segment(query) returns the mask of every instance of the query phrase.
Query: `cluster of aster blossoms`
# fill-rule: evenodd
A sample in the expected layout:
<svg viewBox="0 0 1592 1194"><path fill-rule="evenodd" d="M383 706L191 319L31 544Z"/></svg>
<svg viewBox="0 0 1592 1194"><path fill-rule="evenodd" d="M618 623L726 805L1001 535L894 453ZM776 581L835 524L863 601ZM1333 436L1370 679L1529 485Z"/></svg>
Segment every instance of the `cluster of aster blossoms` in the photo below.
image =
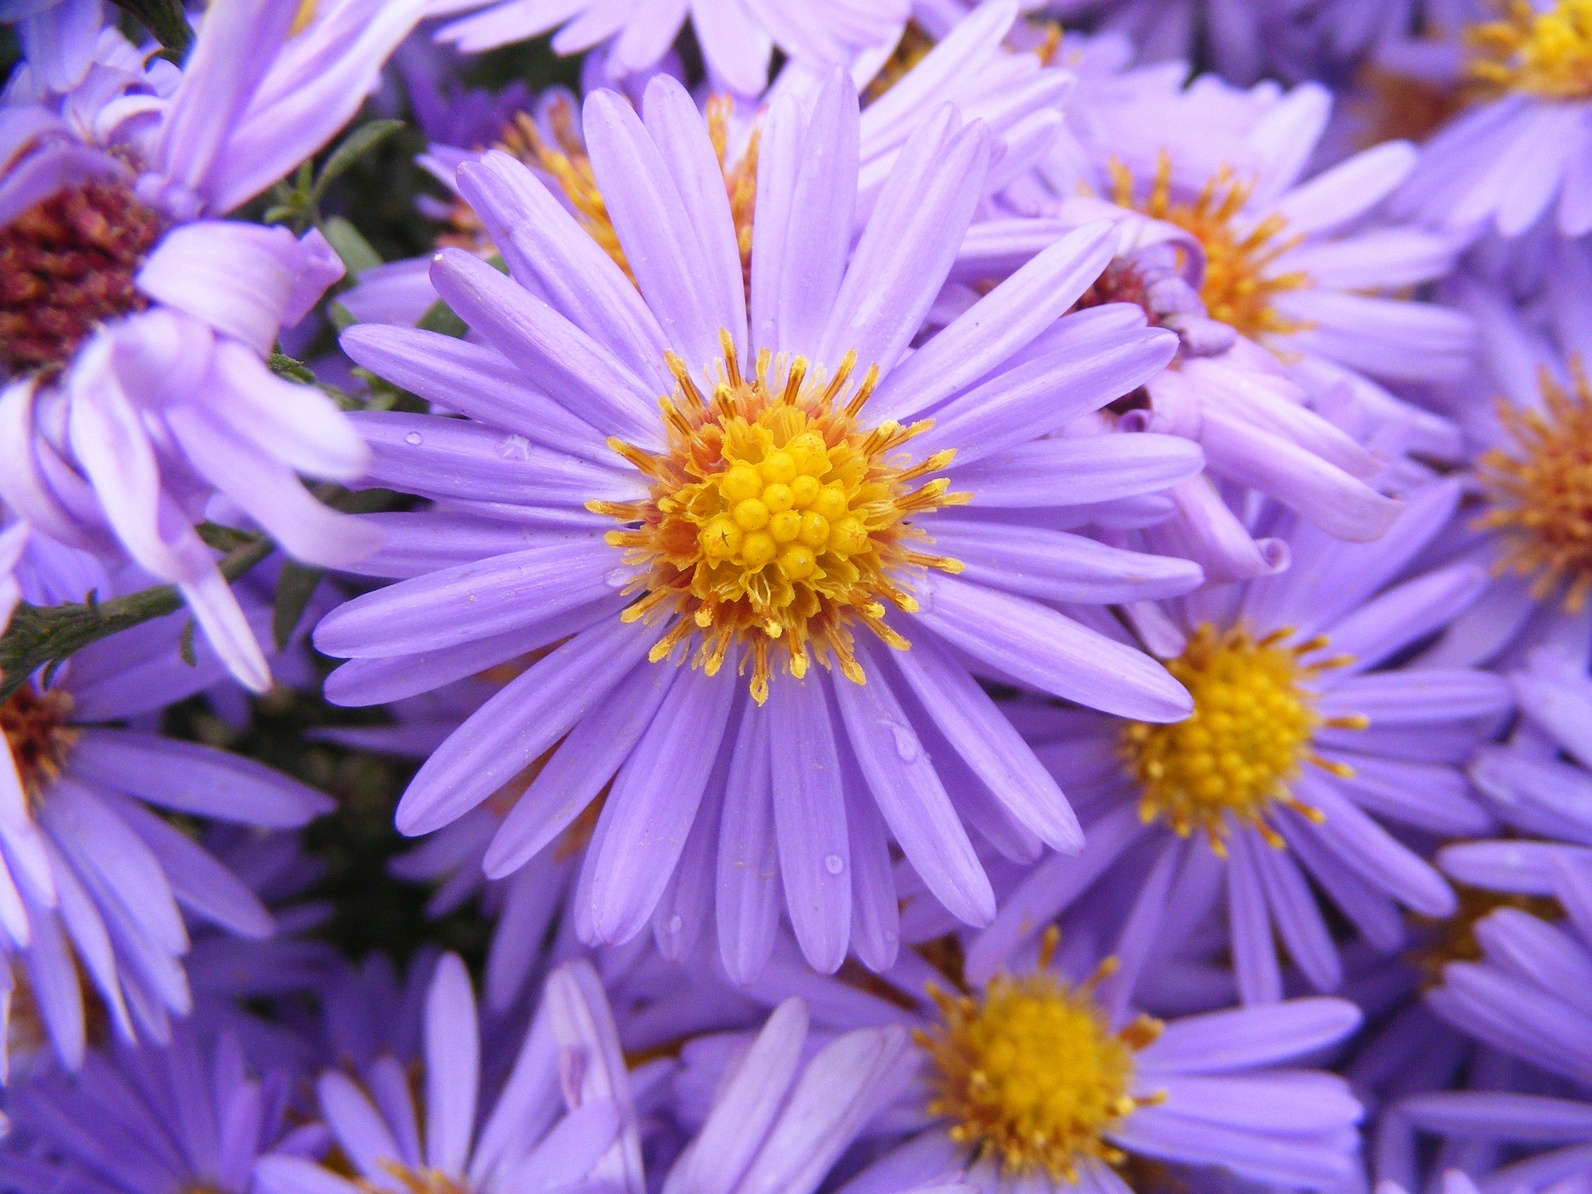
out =
<svg viewBox="0 0 1592 1194"><path fill-rule="evenodd" d="M0 0L0 892L0 1191L4 1194L1118 1194L1175 1189L1571 1194L1592 1183L1592 0Z"/></svg>

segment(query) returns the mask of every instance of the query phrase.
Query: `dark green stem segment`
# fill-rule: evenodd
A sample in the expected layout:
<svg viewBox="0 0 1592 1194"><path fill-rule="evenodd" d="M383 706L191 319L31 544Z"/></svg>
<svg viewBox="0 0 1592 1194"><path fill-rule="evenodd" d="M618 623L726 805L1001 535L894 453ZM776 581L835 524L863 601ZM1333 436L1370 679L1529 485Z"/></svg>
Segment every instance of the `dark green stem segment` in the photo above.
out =
<svg viewBox="0 0 1592 1194"><path fill-rule="evenodd" d="M181 609L185 603L176 585L162 585L104 602L95 601L39 607L25 602L18 605L0 642L0 704L11 697L37 669L63 659L102 638ZM219 568L229 582L237 580L272 553L275 544L263 536L248 535L219 562Z"/></svg>
<svg viewBox="0 0 1592 1194"><path fill-rule="evenodd" d="M178 0L114 0L117 6L142 23L180 64L192 45L193 31Z"/></svg>

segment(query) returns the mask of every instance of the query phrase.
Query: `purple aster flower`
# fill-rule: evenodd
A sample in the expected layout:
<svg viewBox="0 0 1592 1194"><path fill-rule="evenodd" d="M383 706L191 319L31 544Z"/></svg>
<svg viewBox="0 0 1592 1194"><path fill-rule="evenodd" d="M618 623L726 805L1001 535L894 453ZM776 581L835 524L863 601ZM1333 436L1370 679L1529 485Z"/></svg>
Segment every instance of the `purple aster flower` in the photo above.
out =
<svg viewBox="0 0 1592 1194"><path fill-rule="evenodd" d="M1398 904L1432 917L1454 912L1455 895L1437 871L1382 823L1429 835L1484 834L1495 823L1468 787L1462 765L1510 708L1509 686L1494 675L1466 668L1400 666L1401 652L1439 629L1472 601L1485 583L1483 571L1465 563L1412 574L1408 565L1453 515L1459 486L1442 481L1415 493L1394 527L1376 544L1345 544L1291 520L1262 518L1260 528L1285 539L1293 561L1287 573L1244 584L1206 589L1177 601L1133 607L1137 629L1195 696L1195 716L1176 725L1133 724L1092 714L1035 708L1021 716L1025 735L1079 804L1090 846L1080 858L1053 857L1022 878L968 954L969 974L985 979L1046 925L1116 924L1126 992L1151 958L1198 932L1206 916L1226 911L1219 943L1231 949L1239 992L1245 1003L1277 999L1283 990L1274 933L1311 987L1330 991L1341 979L1340 952L1310 885L1317 887L1366 941L1388 953L1406 940Z"/></svg>
<svg viewBox="0 0 1592 1194"><path fill-rule="evenodd" d="M402 1066L389 1055L374 1061L363 1084L336 1069L324 1072L317 1085L321 1115L357 1178L350 1180L307 1158L279 1154L259 1158L253 1171L257 1194L356 1194L360 1191L450 1190L484 1194L582 1188L643 1192L640 1141L625 1064L599 979L587 963L575 962L549 976L538 1013L518 1049L510 1076L489 1109L480 1102L481 1047L497 1043L480 1035L469 976L456 954L441 957L431 979L424 1008L421 1084L425 1102L418 1108Z"/></svg>
<svg viewBox="0 0 1592 1194"><path fill-rule="evenodd" d="M9 1106L16 1128L0 1150L0 1182L22 1194L70 1190L88 1194L148 1194L152 1191L207 1191L216 1194L251 1194L251 1169L260 1155L275 1152L291 1154L324 1148L325 1131L318 1124L293 1127L287 1115L293 1075L282 1068L252 1074L237 1041L228 1035L208 1044L187 1025L179 1025L165 1046L119 1046L107 1052L91 1051L78 1072L41 1074L13 1090Z"/></svg>
<svg viewBox="0 0 1592 1194"><path fill-rule="evenodd" d="M197 643L191 668L178 657L183 620L175 614L98 642L73 657L47 687L32 679L0 707L8 754L0 773L0 856L0 927L9 966L27 986L53 1050L70 1066L80 1063L86 1039L79 971L85 972L120 1037L166 1039L169 1014L186 1015L193 1004L182 962L191 942L182 911L207 924L257 940L271 936L276 926L259 896L200 845L171 825L156 809L248 825L291 829L330 809L329 799L251 760L211 748L101 724L139 717L208 687L226 674L217 654ZM97 571L93 560L36 537L23 564L24 595L36 603L84 597ZM66 591L74 564L85 570L77 592ZM97 587L102 594L116 591L100 572ZM256 613L256 622L270 622L267 608Z"/></svg>
<svg viewBox="0 0 1592 1194"><path fill-rule="evenodd" d="M202 629L242 683L261 691L270 683L265 661L209 549L194 530L211 495L220 492L302 561L335 567L374 548L371 531L326 509L303 489L297 473L345 482L360 475L369 453L333 402L313 387L290 383L273 375L264 361L281 328L297 323L343 270L324 237L220 219L300 163L346 123L375 82L381 63L418 15L420 0L347 0L317 7L302 30L295 0L252 0L212 10L176 87L162 96L153 75L110 91L93 71L82 86L95 103L7 107L0 147L0 254L7 263L1 327L0 436L8 464L0 473L0 495L39 529L66 543L112 556L125 554L157 578L179 584Z"/></svg>
<svg viewBox="0 0 1592 1194"><path fill-rule="evenodd" d="M1482 1182L1485 1189L1540 1189L1565 1178L1592 1174L1592 983L1592 871L1583 865L1559 867L1554 888L1569 918L1554 924L1517 908L1498 908L1475 926L1482 956L1475 962L1453 962L1444 968L1443 983L1427 996L1433 1009L1448 1022L1558 1082L1537 1082L1495 1091L1439 1091L1407 1098L1395 1110L1403 1124L1470 1145L1466 1167L1477 1174L1498 1168Z"/></svg>
<svg viewBox="0 0 1592 1194"><path fill-rule="evenodd" d="M355 327L343 339L354 360L471 421L395 414L360 419L376 453L370 481L432 498L434 510L379 519L393 540L365 569L411 579L352 601L319 624L316 646L352 660L329 679L328 696L346 704L387 702L550 647L434 752L403 798L397 820L404 833L428 833L455 821L551 751L487 851L488 874L507 875L552 841L611 783L576 892L576 924L585 940L625 942L654 918L703 921L716 908L721 949L733 973L753 975L767 954L783 901L810 960L833 971L852 943L877 966L895 953L890 837L955 915L977 924L994 915L993 896L962 822L983 822L1020 850L1079 845L1068 805L957 657L1048 693L1154 722L1184 716L1187 694L1147 655L1085 628L1045 602L1118 600L1197 584L1191 565L1107 548L1054 528L1087 520L1089 506L1161 489L1199 468L1198 450L1172 436L1091 436L1088 422L1045 439L1158 370L1174 345L1132 309L1114 305L1060 319L1110 256L1110 230L1094 225L1064 239L910 354L908 349L961 242L988 165L988 133L946 109L909 140L854 251L850 249L859 121L855 93L837 72L811 112L776 104L762 135L749 302L720 171L693 101L673 79L652 82L645 124L611 92L588 99L584 136L634 284L522 165L499 153L460 168L460 184L510 265L511 279L464 251L440 252L431 275L440 293L487 343L479 346L407 328Z"/></svg>
<svg viewBox="0 0 1592 1194"><path fill-rule="evenodd" d="M103 0L0 0L0 22L16 23L24 54L32 72L53 92L66 92L77 86L92 66L97 38L104 23Z"/></svg>
<svg viewBox="0 0 1592 1194"><path fill-rule="evenodd" d="M1502 5L1470 0L1449 7L1448 21L1427 26L1436 42L1385 48L1378 57L1396 65L1404 61L1427 78L1445 78L1474 96L1468 107L1424 146L1419 168L1395 199L1395 210L1475 237L1490 228L1512 240L1544 220L1568 237L1578 237L1592 228L1592 179L1585 162L1592 158L1592 17L1582 0L1510 0Z"/></svg>
<svg viewBox="0 0 1592 1194"><path fill-rule="evenodd" d="M441 27L436 36L473 53L558 30L551 43L559 54L573 54L605 44L605 63L611 81L645 71L665 56L688 18L712 80L742 95L755 96L766 87L772 52L776 46L788 59L814 67L849 66L862 55L882 59L897 42L911 10L910 0L667 0L662 4L631 0L606 5L583 0L432 0L427 14L436 16L469 13Z"/></svg>
<svg viewBox="0 0 1592 1194"><path fill-rule="evenodd" d="M1354 1174L1361 1110L1342 1078L1284 1064L1316 1057L1359 1025L1359 1011L1342 999L1312 998L1162 1021L1111 1007L1101 994L1113 968L1052 964L1053 933L1035 966L947 993L943 974L908 952L888 976L890 1001L868 998L832 979L812 975L805 981L814 1010L826 1002L829 1021L895 1024L913 1030L898 1097L866 1130L876 1161L842 1188L848 1194L878 1194L936 1181L962 1181L980 1191L1127 1190L1117 1168L1125 1163L1170 1163L1178 1173L1213 1167L1249 1180L1293 1188L1333 1188ZM690 1077L693 1058L686 1052L682 1077Z"/></svg>
<svg viewBox="0 0 1592 1194"><path fill-rule="evenodd" d="M1586 510L1588 445L1592 429L1592 394L1581 361L1592 358L1592 326L1586 322L1586 297L1592 284L1592 259L1585 246L1554 240L1547 248L1554 267L1520 296L1467 274L1445 285L1445 296L1485 327L1478 370L1462 383L1443 388L1436 396L1463 430L1472 470L1470 516L1455 523L1444 546L1450 558L1473 560L1493 572L1493 584L1471 612L1457 620L1430 655L1436 661L1466 663L1497 661L1515 665L1538 643L1572 640L1581 635L1588 595L1592 593L1592 556Z"/></svg>

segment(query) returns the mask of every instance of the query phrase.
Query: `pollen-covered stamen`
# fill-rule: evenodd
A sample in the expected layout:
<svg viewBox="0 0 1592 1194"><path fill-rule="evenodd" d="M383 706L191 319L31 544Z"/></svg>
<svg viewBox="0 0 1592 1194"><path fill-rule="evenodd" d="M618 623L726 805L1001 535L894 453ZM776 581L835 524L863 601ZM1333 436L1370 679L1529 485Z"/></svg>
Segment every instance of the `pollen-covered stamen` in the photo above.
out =
<svg viewBox="0 0 1592 1194"><path fill-rule="evenodd" d="M1285 843L1268 820L1280 804L1316 821L1321 812L1297 799L1288 787L1306 761L1345 778L1352 773L1345 765L1322 758L1312 747L1318 728L1365 729L1369 723L1364 716L1322 717L1310 681L1323 671L1349 662L1340 656L1305 664L1303 657L1318 654L1327 644L1323 636L1285 647L1292 630L1278 630L1256 641L1243 628L1221 632L1203 623L1167 669L1189 689L1196 708L1187 720L1170 724L1130 723L1120 732L1120 753L1128 771L1141 787L1140 814L1145 823L1159 819L1182 837L1202 828L1216 854L1225 855L1225 839L1236 822L1250 827L1278 849Z"/></svg>
<svg viewBox="0 0 1592 1194"><path fill-rule="evenodd" d="M1505 0L1500 18L1478 23L1465 30L1466 78L1483 96L1522 93L1559 101L1592 98L1592 0L1558 0L1549 8L1541 11L1528 0Z"/></svg>
<svg viewBox="0 0 1592 1194"><path fill-rule="evenodd" d="M656 663L693 638L699 642L692 664L714 675L736 644L746 647L739 666L751 669L750 690L759 704L767 697L772 653L778 652L792 675L802 678L814 660L860 683L865 678L854 652L853 629L858 623L895 648L907 642L883 621L888 607L915 612L909 578L925 567L960 572L960 563L920 550L931 541L910 519L967 500L967 494L948 493L947 478L924 479L950 464L950 450L913 462L899 449L931 424L863 426L858 417L878 378L874 367L854 384L855 353L849 353L831 378L811 369L805 358L775 360L764 350L751 377L743 377L733 344L724 333L720 383L705 397L682 360L667 358L677 383L673 395L660 399L669 446L656 454L613 439L609 445L651 480L651 498L635 503L590 502L587 507L630 525L607 536L609 543L626 549L625 563L644 570L627 591L642 594L623 617L670 624L650 655Z"/></svg>
<svg viewBox="0 0 1592 1194"><path fill-rule="evenodd" d="M147 308L149 302L137 289L133 280L162 231L159 217L119 184L96 181L62 189L29 209L0 229L0 373L57 373L101 322Z"/></svg>
<svg viewBox="0 0 1592 1194"><path fill-rule="evenodd" d="M36 808L44 793L59 776L79 732L65 722L73 705L70 695L59 689L40 694L30 685L24 685L0 707L0 725L30 806Z"/></svg>
<svg viewBox="0 0 1592 1194"><path fill-rule="evenodd" d="M1444 967L1451 962L1473 962L1483 958L1483 951L1475 932L1478 921L1500 908L1513 908L1549 922L1561 921L1566 915L1562 902L1550 896L1530 895L1479 888L1452 880L1458 899L1458 908L1451 916L1439 919L1416 918L1430 927L1430 935L1424 943L1408 955L1410 961L1420 969L1429 985L1442 982Z"/></svg>
<svg viewBox="0 0 1592 1194"><path fill-rule="evenodd" d="M1196 199L1191 202L1172 197L1172 162L1163 151L1147 192L1140 194L1130 171L1120 161L1112 161L1113 202L1183 228L1199 241L1207 258L1200 293L1210 319L1226 324L1252 339L1306 330L1311 324L1283 316L1275 306L1276 295L1313 286L1313 279L1304 271L1271 272L1280 257L1300 243L1300 236L1286 236L1286 221L1276 213L1252 224L1241 217L1255 184L1239 180L1230 167L1224 166L1206 182Z"/></svg>
<svg viewBox="0 0 1592 1194"><path fill-rule="evenodd" d="M1056 1181L1077 1181L1080 1164L1093 1159L1116 1165L1126 1158L1105 1137L1138 1107L1158 1101L1156 1096L1134 1096L1135 1053L1159 1037L1161 1023L1143 1016L1114 1032L1095 997L1094 986L1114 968L1109 962L1085 983L1071 987L1047 969L1056 935L1050 930L1039 969L1024 976L997 975L979 996L952 995L930 988L942 1022L914 1036L932 1062L930 1114L950 1119L950 1139L998 1163L1011 1175L1044 1175Z"/></svg>
<svg viewBox="0 0 1592 1194"><path fill-rule="evenodd" d="M1532 577L1532 595L1540 601L1562 587L1567 610L1580 612L1592 587L1592 391L1580 361L1571 361L1573 393L1562 388L1545 369L1538 376L1544 404L1540 410L1523 410L1500 401L1498 417L1514 444L1487 452L1479 462L1478 475L1491 504L1475 525L1502 532L1503 550L1498 569Z"/></svg>

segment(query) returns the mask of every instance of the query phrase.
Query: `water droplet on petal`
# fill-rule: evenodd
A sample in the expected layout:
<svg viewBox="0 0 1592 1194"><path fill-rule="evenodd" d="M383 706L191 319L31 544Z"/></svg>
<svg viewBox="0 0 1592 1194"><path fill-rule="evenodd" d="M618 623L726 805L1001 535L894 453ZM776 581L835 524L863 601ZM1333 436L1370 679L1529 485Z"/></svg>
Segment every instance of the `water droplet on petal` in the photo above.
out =
<svg viewBox="0 0 1592 1194"><path fill-rule="evenodd" d="M606 576L607 583L612 587L617 589L622 588L631 580L634 574L631 570L624 568L616 568L609 571Z"/></svg>
<svg viewBox="0 0 1592 1194"><path fill-rule="evenodd" d="M411 431L405 435L405 442L411 445L418 445L422 443L422 437L420 433L415 431Z"/></svg>
<svg viewBox="0 0 1592 1194"><path fill-rule="evenodd" d="M683 930L683 919L681 915L676 914L671 917L667 923L667 930L670 935L677 935Z"/></svg>
<svg viewBox="0 0 1592 1194"><path fill-rule="evenodd" d="M832 875L839 875L843 870L845 865L843 859L837 854L833 853L825 856L824 861L824 865L827 871Z"/></svg>
<svg viewBox="0 0 1592 1194"><path fill-rule="evenodd" d="M895 752L899 760L904 763L912 763L919 757L920 749L916 736L908 726L890 721L887 725L894 742Z"/></svg>

